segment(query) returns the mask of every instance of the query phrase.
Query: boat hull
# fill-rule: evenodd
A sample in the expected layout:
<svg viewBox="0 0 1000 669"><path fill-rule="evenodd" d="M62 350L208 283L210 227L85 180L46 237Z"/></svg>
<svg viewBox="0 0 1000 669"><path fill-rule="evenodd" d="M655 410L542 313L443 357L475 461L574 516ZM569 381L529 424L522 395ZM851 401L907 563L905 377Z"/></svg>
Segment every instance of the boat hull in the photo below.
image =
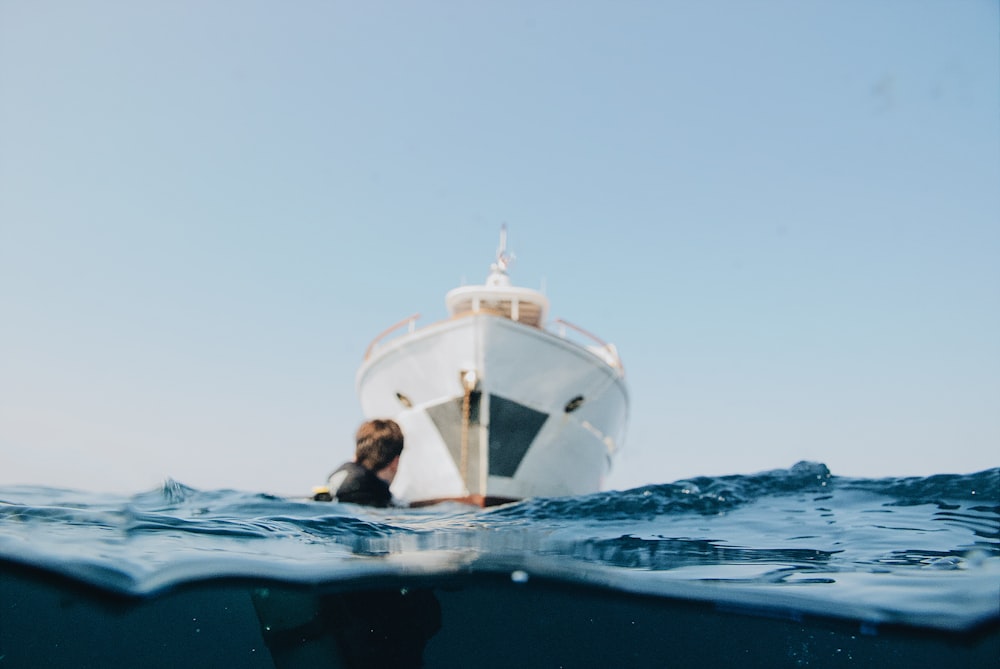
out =
<svg viewBox="0 0 1000 669"><path fill-rule="evenodd" d="M407 441L392 488L395 497L415 505L453 499L487 505L529 497L585 494L600 490L626 427L628 399L622 371L588 348L552 333L502 317L479 313L444 321L394 339L371 353L357 374L358 395L366 418L393 417L402 427Z"/></svg>

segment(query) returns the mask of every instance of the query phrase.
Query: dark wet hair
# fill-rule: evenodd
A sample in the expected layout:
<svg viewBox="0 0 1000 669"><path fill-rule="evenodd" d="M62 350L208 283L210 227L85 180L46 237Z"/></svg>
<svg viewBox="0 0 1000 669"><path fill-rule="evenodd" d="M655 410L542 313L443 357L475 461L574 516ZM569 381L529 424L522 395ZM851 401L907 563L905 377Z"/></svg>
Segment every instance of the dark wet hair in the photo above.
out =
<svg viewBox="0 0 1000 669"><path fill-rule="evenodd" d="M401 428L393 419L374 419L365 422L359 428L356 434L356 445L355 458L358 464L376 472L388 466L403 450L404 438Z"/></svg>

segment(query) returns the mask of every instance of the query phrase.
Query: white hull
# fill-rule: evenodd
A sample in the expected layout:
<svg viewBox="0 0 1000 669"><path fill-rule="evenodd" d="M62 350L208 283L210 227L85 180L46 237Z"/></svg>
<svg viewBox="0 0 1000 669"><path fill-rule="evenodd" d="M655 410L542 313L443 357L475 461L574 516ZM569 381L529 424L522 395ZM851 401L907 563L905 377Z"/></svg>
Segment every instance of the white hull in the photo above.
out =
<svg viewBox="0 0 1000 669"><path fill-rule="evenodd" d="M584 494L600 490L614 454L623 439L627 416L627 393L620 364L611 347L587 347L556 334L500 315L478 312L458 316L397 337L371 352L357 374L357 388L365 417L395 418L404 430L406 444L392 489L395 496L414 505L455 498L486 505L528 497Z"/></svg>

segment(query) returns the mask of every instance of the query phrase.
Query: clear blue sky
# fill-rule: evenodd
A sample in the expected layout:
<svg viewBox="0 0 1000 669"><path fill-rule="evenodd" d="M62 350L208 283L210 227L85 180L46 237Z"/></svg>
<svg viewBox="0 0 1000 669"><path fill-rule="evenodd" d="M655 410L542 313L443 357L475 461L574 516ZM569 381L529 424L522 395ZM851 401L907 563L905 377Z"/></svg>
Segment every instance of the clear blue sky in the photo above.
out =
<svg viewBox="0 0 1000 669"><path fill-rule="evenodd" d="M415 311L428 323L444 316L444 292L485 278L502 223L509 225L516 283L546 290L554 312L616 344L625 362L632 400L627 440L608 487L623 488L703 474L749 473L817 459L841 475L876 476L969 472L1000 465L1000 10L993 0L668 1L421 2L71 1L0 0L0 481L114 491L148 490L169 476L194 487L305 493L350 454L360 416L354 374L372 336Z"/></svg>

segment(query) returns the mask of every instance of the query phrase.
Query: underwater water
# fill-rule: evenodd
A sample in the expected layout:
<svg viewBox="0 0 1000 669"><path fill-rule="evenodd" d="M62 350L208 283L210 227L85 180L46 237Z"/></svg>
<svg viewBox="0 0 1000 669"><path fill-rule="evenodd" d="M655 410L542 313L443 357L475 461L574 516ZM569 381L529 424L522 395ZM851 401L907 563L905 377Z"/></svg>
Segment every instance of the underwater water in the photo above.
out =
<svg viewBox="0 0 1000 669"><path fill-rule="evenodd" d="M708 477L577 497L535 499L485 510L448 504L418 509L375 509L226 490L196 490L170 480L161 489L125 496L25 486L0 487L0 667L378 667L857 666L1000 667L1000 468L973 474L910 478L858 479L833 476L822 463L800 463L789 469L744 476Z"/></svg>

